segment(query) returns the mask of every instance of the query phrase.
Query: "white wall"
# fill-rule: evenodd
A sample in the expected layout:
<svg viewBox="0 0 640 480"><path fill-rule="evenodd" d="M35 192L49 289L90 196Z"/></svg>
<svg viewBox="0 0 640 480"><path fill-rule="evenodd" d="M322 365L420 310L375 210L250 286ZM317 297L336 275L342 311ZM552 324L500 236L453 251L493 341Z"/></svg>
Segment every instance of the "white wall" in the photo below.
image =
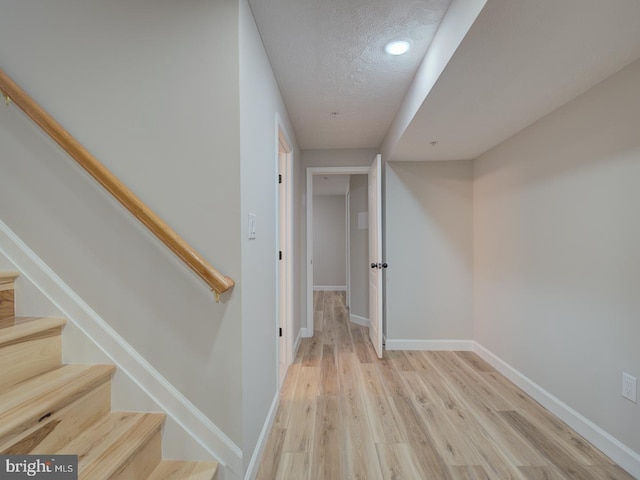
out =
<svg viewBox="0 0 640 480"><path fill-rule="evenodd" d="M365 319L369 317L369 282L368 278L369 272L369 228L360 229L358 222L358 214L362 212L368 212L368 175L351 175L350 180L350 284L350 313Z"/></svg>
<svg viewBox="0 0 640 480"><path fill-rule="evenodd" d="M390 162L386 164L386 262L390 265L386 270L386 327L387 345L396 341L472 340L472 271L473 267L472 194L472 164L468 161L452 162Z"/></svg>
<svg viewBox="0 0 640 480"><path fill-rule="evenodd" d="M342 290L346 289L346 203L345 195L322 195L313 197L313 271L314 289L320 289L331 287Z"/></svg>
<svg viewBox="0 0 640 480"><path fill-rule="evenodd" d="M294 174L298 172L300 157L294 133L249 6L246 0L240 0L240 137L241 141L242 261L242 332L243 443L245 470L249 465L261 431L278 390L277 373L278 358L277 353L276 286L276 248L277 128L277 118L293 149ZM247 217L249 212L256 214L257 224L257 239L248 240ZM299 255L294 247L293 256ZM293 297L299 299L299 293Z"/></svg>
<svg viewBox="0 0 640 480"><path fill-rule="evenodd" d="M240 227L240 166L238 8L236 0L171 2L167 1L107 2L0 0L0 56L2 67L93 153L210 262L242 285ZM240 287L217 304L202 283L35 128L14 107L0 109L0 218L150 363L235 442L242 444L242 363Z"/></svg>
<svg viewBox="0 0 640 480"><path fill-rule="evenodd" d="M634 450L640 453L640 406L621 398L621 375L623 371L640 377L640 297L637 292L640 281L640 188L640 60L631 65L478 159L475 165L474 196L474 289L475 338L478 342L558 398Z"/></svg>

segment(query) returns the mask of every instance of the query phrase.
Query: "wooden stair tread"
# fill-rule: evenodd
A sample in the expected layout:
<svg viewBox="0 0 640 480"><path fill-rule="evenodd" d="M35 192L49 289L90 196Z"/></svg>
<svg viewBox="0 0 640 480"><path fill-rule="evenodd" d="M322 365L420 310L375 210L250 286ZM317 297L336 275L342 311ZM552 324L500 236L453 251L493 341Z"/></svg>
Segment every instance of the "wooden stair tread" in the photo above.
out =
<svg viewBox="0 0 640 480"><path fill-rule="evenodd" d="M16 317L14 284L19 272L0 272L0 454L37 454L50 453L78 455L78 480L136 480L140 479L163 480L212 480L217 477L218 463L213 461L190 461L162 460L162 428L166 415L162 413L111 412L111 377L116 368L112 365L61 365L61 332L66 324L66 319L53 317Z"/></svg>
<svg viewBox="0 0 640 480"><path fill-rule="evenodd" d="M17 343L23 339L32 338L32 337L54 329L58 329L66 325L66 320L62 318L50 317L12 317L3 321L9 324L0 329L0 347Z"/></svg>
<svg viewBox="0 0 640 480"><path fill-rule="evenodd" d="M20 275L19 272L11 271L2 271L4 272L0 272L0 285L8 283L13 283L18 276Z"/></svg>
<svg viewBox="0 0 640 480"><path fill-rule="evenodd" d="M115 367L111 365L65 365L14 385L9 391L0 394L0 438L29 428L43 418L64 407L102 383L110 379Z"/></svg>
<svg viewBox="0 0 640 480"><path fill-rule="evenodd" d="M160 429L165 419L164 413L112 412L86 430L68 444L55 453L60 454L71 454L78 455L79 471L79 478L95 480L110 478L129 463L130 459L144 447L154 433Z"/></svg>
<svg viewBox="0 0 640 480"><path fill-rule="evenodd" d="M189 461L163 460L146 480L211 480L215 477L218 467L218 463L214 461Z"/></svg>

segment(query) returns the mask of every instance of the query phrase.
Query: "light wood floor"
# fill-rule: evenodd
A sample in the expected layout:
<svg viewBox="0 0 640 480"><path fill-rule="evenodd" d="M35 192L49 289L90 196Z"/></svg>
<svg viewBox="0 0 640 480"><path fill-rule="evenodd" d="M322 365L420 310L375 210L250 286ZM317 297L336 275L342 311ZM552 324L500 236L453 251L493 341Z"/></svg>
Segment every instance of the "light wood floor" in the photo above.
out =
<svg viewBox="0 0 640 480"><path fill-rule="evenodd" d="M336 292L315 292L314 337L303 340L283 386L280 403L257 476L258 480L286 479L297 480L383 479L486 480L504 479L549 480L634 479L594 447L512 384L476 355L468 352L385 352L384 360L378 360L368 340L367 330L348 321L343 294Z"/></svg>

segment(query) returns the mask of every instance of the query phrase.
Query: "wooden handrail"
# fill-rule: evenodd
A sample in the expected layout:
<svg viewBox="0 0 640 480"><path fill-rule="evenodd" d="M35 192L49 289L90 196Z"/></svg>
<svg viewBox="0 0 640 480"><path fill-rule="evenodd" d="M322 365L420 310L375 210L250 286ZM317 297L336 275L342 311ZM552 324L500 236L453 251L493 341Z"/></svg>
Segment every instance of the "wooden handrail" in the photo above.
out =
<svg viewBox="0 0 640 480"><path fill-rule="evenodd" d="M0 69L0 88L7 103L13 102L45 132L69 155L141 222L162 242L171 250L190 268L215 292L217 300L220 294L232 288L236 283L229 277L223 275L212 266L192 247L161 219L92 155L25 92L4 72Z"/></svg>

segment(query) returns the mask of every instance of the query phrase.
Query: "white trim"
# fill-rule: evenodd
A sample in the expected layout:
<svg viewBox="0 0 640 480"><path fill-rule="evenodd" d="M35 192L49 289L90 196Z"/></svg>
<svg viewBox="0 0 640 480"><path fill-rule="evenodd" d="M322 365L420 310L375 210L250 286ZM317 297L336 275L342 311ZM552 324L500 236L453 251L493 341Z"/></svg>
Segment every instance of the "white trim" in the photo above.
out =
<svg viewBox="0 0 640 480"><path fill-rule="evenodd" d="M350 321L355 324L368 328L370 327L370 322L368 318L365 318L354 314L350 314Z"/></svg>
<svg viewBox="0 0 640 480"><path fill-rule="evenodd" d="M301 328L298 333L295 343L293 351L294 359L297 354L297 352L301 342L301 340L303 337L303 331L307 329Z"/></svg>
<svg viewBox="0 0 640 480"><path fill-rule="evenodd" d="M103 319L94 311L39 258L7 225L0 221L0 249L16 267L24 277L30 280L66 317L70 321L89 338L110 358L120 371L128 376L208 453L220 463L222 468L228 468L239 477L243 473L243 452L234 442L167 380L132 347Z"/></svg>
<svg viewBox="0 0 640 480"><path fill-rule="evenodd" d="M285 358L286 370L292 364L295 356L294 345L294 333L293 328L294 316L293 312L294 290L294 227L293 176L293 151L291 147L292 143L287 133L286 129L278 112L275 113L275 126L276 144L275 161L277 174L283 173L284 187L284 200L286 204L285 233L283 252L283 258L285 270L285 300L284 310L285 326L284 330ZM279 327L280 319L280 297L279 260L276 260L276 317ZM276 194L276 245L280 246L280 217L279 190ZM280 363L279 341L277 336L276 339L278 352L277 359L277 368L280 386L283 382L287 372L281 372ZM282 149L285 156L285 171L280 173L280 155ZM279 188L277 182L275 188Z"/></svg>
<svg viewBox="0 0 640 480"><path fill-rule="evenodd" d="M278 390L275 395L255 448L245 475L244 480L254 480L257 474L268 439L272 427L274 422L279 404L280 391Z"/></svg>
<svg viewBox="0 0 640 480"><path fill-rule="evenodd" d="M301 337L304 338L311 338L313 335L313 330L307 327L305 328L301 328Z"/></svg>
<svg viewBox="0 0 640 480"><path fill-rule="evenodd" d="M369 170L369 166L358 166L352 167L347 166L343 167L307 167L306 172L306 266L307 277L306 275L307 308L306 329L312 333L314 329L313 320L313 218L313 175L356 175L363 174L368 175Z"/></svg>
<svg viewBox="0 0 640 480"><path fill-rule="evenodd" d="M635 452L598 426L544 389L500 358L478 343L473 341L473 351L497 370L513 383L572 428L624 469L636 478L640 478L640 454Z"/></svg>
<svg viewBox="0 0 640 480"><path fill-rule="evenodd" d="M350 225L351 221L350 216L350 190L351 176L348 181L345 197L346 237L346 288L345 305L348 310L351 306L351 250L350 246L351 238L351 230Z"/></svg>
<svg viewBox="0 0 640 480"><path fill-rule="evenodd" d="M314 285L313 288L314 291L346 291L348 287L344 286L318 286Z"/></svg>
<svg viewBox="0 0 640 480"><path fill-rule="evenodd" d="M473 340L416 340L390 339L386 338L386 350L403 350L426 351L473 351Z"/></svg>

